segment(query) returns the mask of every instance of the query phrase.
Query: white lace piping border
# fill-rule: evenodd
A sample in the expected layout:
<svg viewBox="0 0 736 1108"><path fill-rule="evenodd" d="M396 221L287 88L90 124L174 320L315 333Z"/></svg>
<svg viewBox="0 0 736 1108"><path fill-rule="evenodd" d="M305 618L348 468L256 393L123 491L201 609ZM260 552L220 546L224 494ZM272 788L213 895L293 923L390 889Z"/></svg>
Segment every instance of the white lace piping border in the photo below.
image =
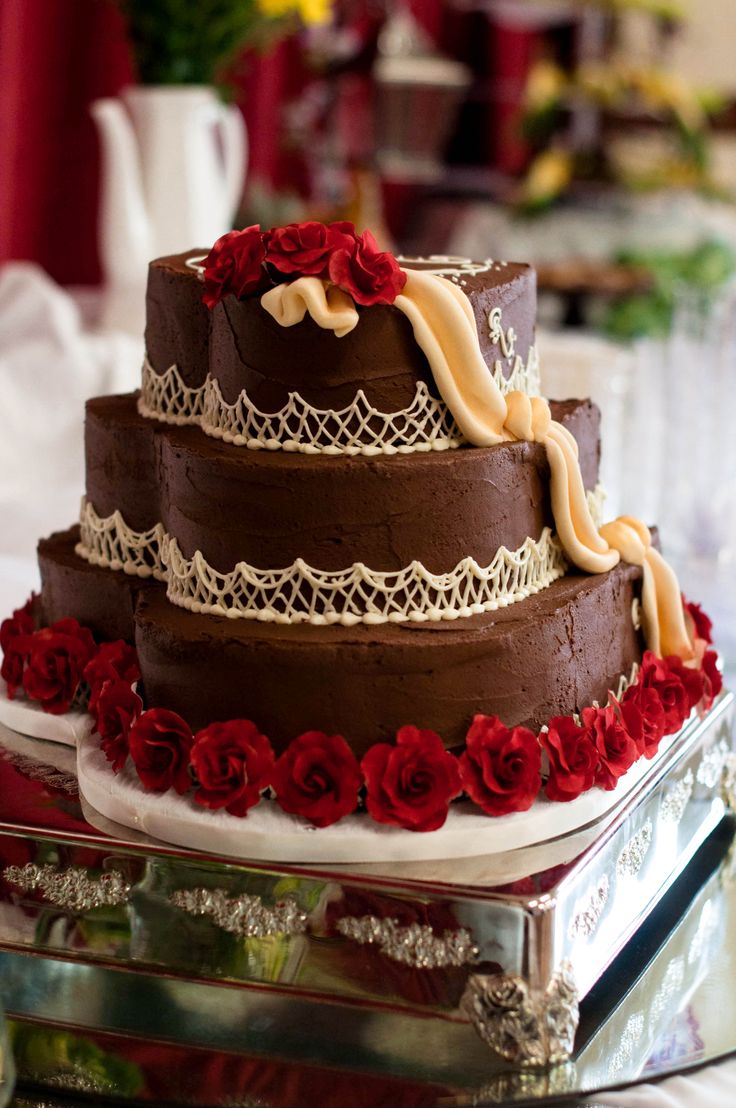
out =
<svg viewBox="0 0 736 1108"><path fill-rule="evenodd" d="M351 403L341 410L315 408L295 392L290 393L287 403L276 413L264 413L253 404L244 390L232 405L223 399L217 380L208 375L203 385L191 388L185 384L175 364L160 375L155 372L146 357L142 372L142 389L138 404L139 413L144 417L175 425L197 425L208 435L232 444L255 450L279 450L312 454L375 456L454 449L466 442L443 401L431 395L425 382L418 380L414 399L407 408L391 413L380 412L370 402L360 389ZM536 396L539 392L539 368L536 350L532 347L526 364L516 356L510 377L504 377L502 362L496 361L493 376L503 393L520 390Z"/></svg>
<svg viewBox="0 0 736 1108"><path fill-rule="evenodd" d="M136 532L128 526L118 510L108 517L100 518L88 500L82 504L80 541L75 552L89 563L141 577L153 577L167 584L167 597L173 604L194 612L283 624L344 625L454 620L503 608L546 588L566 572L567 565L558 540L548 527L536 541L529 537L517 551L500 548L489 566L484 567L468 556L447 573L433 574L417 561L397 571L375 571L360 562L338 572L315 569L300 559L283 569L260 569L240 561L229 574L216 571L198 550L190 560L182 554L176 539L167 534L160 522L146 532Z"/></svg>

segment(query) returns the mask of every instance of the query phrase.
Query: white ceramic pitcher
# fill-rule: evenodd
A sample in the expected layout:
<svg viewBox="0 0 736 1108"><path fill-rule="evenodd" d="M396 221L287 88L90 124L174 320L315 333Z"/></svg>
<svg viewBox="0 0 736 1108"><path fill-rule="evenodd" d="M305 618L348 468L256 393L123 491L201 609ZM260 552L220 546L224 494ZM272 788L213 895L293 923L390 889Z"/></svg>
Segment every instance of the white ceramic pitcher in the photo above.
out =
<svg viewBox="0 0 736 1108"><path fill-rule="evenodd" d="M243 189L247 157L247 137L242 115L235 106L224 106L210 86L164 86L156 87L130 87L118 98L96 100L90 108L101 138L102 166L99 242L102 263L110 291L124 290L131 298L143 292L148 262L159 255L180 252L192 246L206 247L231 228Z"/></svg>

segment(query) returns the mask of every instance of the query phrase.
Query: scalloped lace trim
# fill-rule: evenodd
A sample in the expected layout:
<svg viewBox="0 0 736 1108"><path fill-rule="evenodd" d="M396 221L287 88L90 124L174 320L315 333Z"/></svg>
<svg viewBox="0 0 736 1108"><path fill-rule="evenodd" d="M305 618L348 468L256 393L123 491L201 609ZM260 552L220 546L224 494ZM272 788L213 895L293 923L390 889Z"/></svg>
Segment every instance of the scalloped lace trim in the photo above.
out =
<svg viewBox="0 0 736 1108"><path fill-rule="evenodd" d="M465 558L449 573L433 574L417 561L398 571L374 571L360 562L340 571L317 570L300 559L284 569L259 569L241 561L230 573L221 573L211 567L199 550L189 560L181 553L176 539L168 535L160 523L144 533L129 528L119 511L100 519L89 501L82 501L81 538L75 552L90 563L143 577L151 576L167 583L167 598L176 605L195 612L287 624L306 622L317 625L452 620L496 610L539 592L565 573L567 565L559 543L548 527L537 542L529 537L517 551L500 548L489 567L481 567L473 558Z"/></svg>
<svg viewBox="0 0 736 1108"><path fill-rule="evenodd" d="M315 408L293 391L284 407L273 413L263 413L250 400L244 390L232 405L223 399L217 380L209 376L202 386L192 388L185 384L175 364L159 376L146 358L143 365L141 394L137 407L142 416L175 425L196 424L208 435L248 449L283 450L289 452L365 455L442 451L459 447L465 440L443 401L431 395L425 382L418 381L414 400L406 409L384 414L371 405L363 391L359 390L351 404L340 410ZM503 377L502 362L496 361L493 376L503 393L519 390L536 395L539 391L539 368L536 350L532 347L526 364L517 355L509 378Z"/></svg>

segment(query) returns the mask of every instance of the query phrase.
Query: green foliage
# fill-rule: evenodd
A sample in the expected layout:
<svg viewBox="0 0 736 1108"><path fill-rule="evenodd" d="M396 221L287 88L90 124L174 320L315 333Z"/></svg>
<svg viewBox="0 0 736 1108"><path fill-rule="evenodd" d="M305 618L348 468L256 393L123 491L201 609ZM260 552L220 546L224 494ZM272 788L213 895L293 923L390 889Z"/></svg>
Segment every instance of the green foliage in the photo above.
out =
<svg viewBox="0 0 736 1108"><path fill-rule="evenodd" d="M127 22L140 82L146 85L189 84L211 84L245 42L266 38L265 30L268 25L254 0L118 0Z"/></svg>
<svg viewBox="0 0 736 1108"><path fill-rule="evenodd" d="M653 279L653 286L650 292L625 297L611 304L607 312L604 325L606 332L613 338L627 340L645 336L665 337L671 329L676 293L682 286L700 295L707 310L709 298L736 274L736 252L728 244L715 240L707 240L688 252L679 252L629 250L621 253L617 260L649 271Z"/></svg>

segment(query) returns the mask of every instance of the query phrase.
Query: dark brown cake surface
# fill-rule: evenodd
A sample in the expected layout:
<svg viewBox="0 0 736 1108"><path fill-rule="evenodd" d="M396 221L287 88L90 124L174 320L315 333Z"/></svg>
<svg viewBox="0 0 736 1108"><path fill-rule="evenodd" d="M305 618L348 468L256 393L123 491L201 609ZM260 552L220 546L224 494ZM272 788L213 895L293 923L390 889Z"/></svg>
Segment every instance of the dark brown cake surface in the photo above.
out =
<svg viewBox="0 0 736 1108"><path fill-rule="evenodd" d="M400 726L409 723L435 730L449 748L461 744L475 712L498 716L509 725L520 723L537 728L556 715L571 713L605 697L641 657L641 644L630 615L641 571L622 565L604 576L567 575L536 595L496 613L451 622L345 627L286 626L195 615L173 607L160 592L146 594L136 612L136 643L149 701L178 711L195 727L220 719L251 717L279 749L305 730L316 729L344 735L359 754L378 741L390 740Z"/></svg>
<svg viewBox="0 0 736 1108"><path fill-rule="evenodd" d="M72 553L76 535L72 530L40 544L44 612L49 620L74 613L104 638L135 637L148 704L179 711L194 728L229 718L252 718L279 749L304 730L316 729L343 734L358 753L390 737L406 722L438 731L447 747L461 744L474 713L497 714L505 723L539 727L555 715L575 712L606 696L641 658L642 642L632 622L632 604L640 589L640 569L623 564L603 575L569 574L538 594L494 613L449 622L346 627L287 626L193 614L168 603L164 585L88 565Z"/></svg>
<svg viewBox="0 0 736 1108"><path fill-rule="evenodd" d="M242 560L260 568L282 568L301 558L316 569L337 570L361 562L375 570L398 570L419 559L431 572L447 572L468 556L487 566L501 546L516 551L528 536L536 540L553 521L549 501L549 469L542 445L520 442L483 449L465 447L444 453L373 457L315 456L252 451L209 438L196 428L175 428L137 415L134 395L98 398L88 402L86 428L87 494L98 514L104 517L119 509L129 527L142 531L161 521L188 558L200 549L212 567L226 573ZM592 490L598 477L599 412L589 401L553 406L553 412L576 435L585 485Z"/></svg>
<svg viewBox="0 0 736 1108"><path fill-rule="evenodd" d="M201 302L202 284L188 260L201 258L205 251L191 251L158 259L150 264L147 298L146 348L153 368L160 375L175 363L189 386L202 385L208 370L218 382L226 402L233 403L243 389L253 404L270 413L287 403L289 391L297 391L306 402L318 408L341 408L351 403L360 388L378 410L391 413L407 406L414 400L417 381L423 380L434 394L436 390L428 362L414 338L410 322L398 308L385 304L359 309L360 320L354 330L340 339L308 318L291 327L282 327L261 306L259 296L238 300L229 294L209 313ZM490 263L482 273L458 276L476 315L481 351L491 370L501 360L505 377L511 374L514 359L505 357L488 319L494 308L501 308L503 330L514 329L516 354L526 363L533 342L536 308L536 277L530 265ZM406 261L401 264L410 269L416 262Z"/></svg>

